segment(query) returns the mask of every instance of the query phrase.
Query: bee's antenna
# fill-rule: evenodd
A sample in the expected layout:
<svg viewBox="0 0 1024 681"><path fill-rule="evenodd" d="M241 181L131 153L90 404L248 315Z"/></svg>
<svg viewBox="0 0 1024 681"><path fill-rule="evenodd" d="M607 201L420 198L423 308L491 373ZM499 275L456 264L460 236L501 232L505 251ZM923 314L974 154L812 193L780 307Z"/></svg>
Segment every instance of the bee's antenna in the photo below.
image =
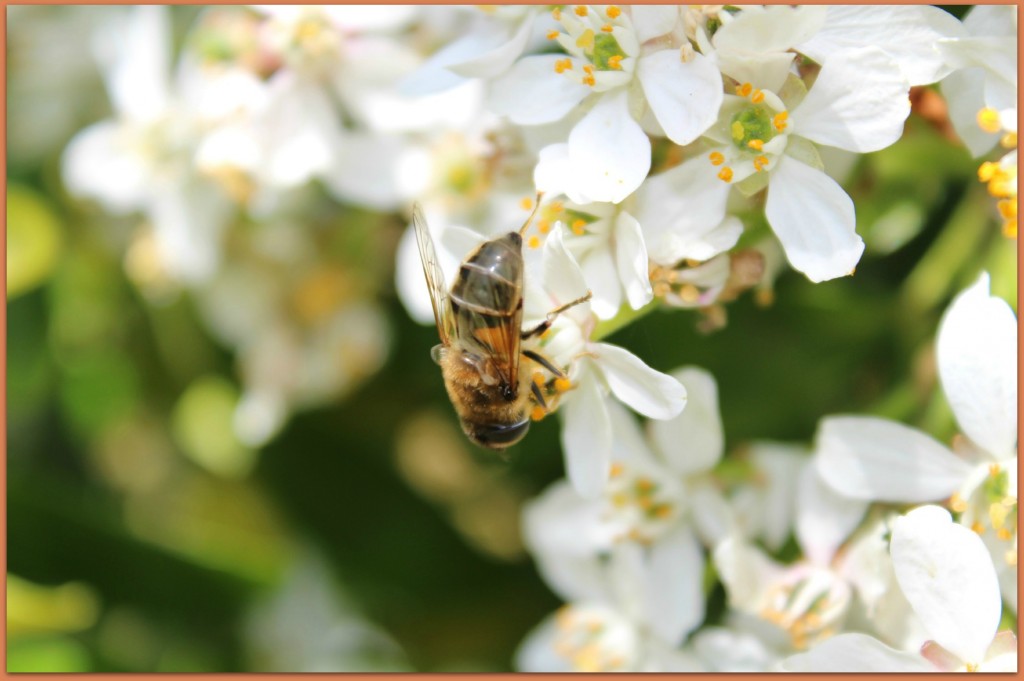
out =
<svg viewBox="0 0 1024 681"><path fill-rule="evenodd" d="M536 215L540 207L543 195L543 191L538 191L536 197L534 209L523 225L519 230L519 234L523 235Z"/></svg>

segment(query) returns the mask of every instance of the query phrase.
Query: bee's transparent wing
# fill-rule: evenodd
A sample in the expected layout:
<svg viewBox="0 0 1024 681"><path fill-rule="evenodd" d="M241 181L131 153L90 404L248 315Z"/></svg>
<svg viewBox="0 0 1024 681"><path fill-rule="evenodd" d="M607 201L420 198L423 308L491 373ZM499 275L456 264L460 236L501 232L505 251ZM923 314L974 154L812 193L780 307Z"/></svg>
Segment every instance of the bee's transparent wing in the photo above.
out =
<svg viewBox="0 0 1024 681"><path fill-rule="evenodd" d="M448 299L448 292L444 276L428 226L419 204L413 204L413 224L421 261L433 309L436 324L441 341L445 345L450 344L454 331L454 321Z"/></svg>

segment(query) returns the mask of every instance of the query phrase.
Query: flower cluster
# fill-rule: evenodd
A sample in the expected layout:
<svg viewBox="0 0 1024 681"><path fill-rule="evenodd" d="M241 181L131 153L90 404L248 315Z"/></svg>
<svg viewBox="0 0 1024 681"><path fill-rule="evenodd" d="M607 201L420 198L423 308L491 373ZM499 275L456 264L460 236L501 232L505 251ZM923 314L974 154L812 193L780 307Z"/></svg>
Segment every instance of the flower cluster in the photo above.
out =
<svg viewBox="0 0 1024 681"><path fill-rule="evenodd" d="M547 330L523 341L523 350L554 371L534 375L533 394L549 397L530 417L557 417L566 476L525 506L523 536L542 577L568 603L525 637L515 662L524 671L864 671L1005 670L1014 668L1017 536L1016 317L983 276L953 300L938 329L935 358L943 392L961 433L947 446L919 429L877 416L837 415L823 418L812 447L760 440L728 454L715 377L696 365L663 372L606 337L656 307L699 310L704 332L725 325L725 305L751 289L763 305L787 263L812 285L853 275L867 247L847 172L860 157L898 144L920 92L944 101L946 131L970 151L1006 236L1016 237L1016 6L979 6L962 20L932 6L568 6L432 7L350 5L222 7L199 10L177 49L168 7L111 8L90 42L109 102L109 116L74 133L62 152L61 177L69 195L100 205L107 236L122 249L124 270L149 306L164 307L184 298L209 334L231 352L242 389L229 408L235 438L250 449L269 443L297 410L323 405L354 391L384 366L394 341L382 299L393 289L413 320L436 321L412 226L403 230L416 202L423 208L448 283L469 252L523 223L523 329L548 321Z"/></svg>

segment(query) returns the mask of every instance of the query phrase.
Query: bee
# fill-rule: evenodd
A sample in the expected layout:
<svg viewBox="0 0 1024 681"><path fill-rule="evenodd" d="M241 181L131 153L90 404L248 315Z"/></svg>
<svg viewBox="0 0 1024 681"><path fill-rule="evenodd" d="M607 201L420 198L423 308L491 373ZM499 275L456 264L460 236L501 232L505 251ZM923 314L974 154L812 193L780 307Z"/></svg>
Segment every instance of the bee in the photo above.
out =
<svg viewBox="0 0 1024 681"><path fill-rule="evenodd" d="M539 335L549 328L559 313L590 299L591 292L548 313L545 320L532 329L522 331L524 261L522 253L522 235L531 222L536 208L521 229L484 242L465 258L449 292L437 257L433 241L419 204L413 206L413 226L441 343L432 349L431 356L440 367L447 392L467 437L478 445L495 450L504 449L520 441L530 428L529 409L531 398L543 408L547 408L543 393L532 379L531 362L539 364L560 379L565 374L539 353L521 348L522 341Z"/></svg>

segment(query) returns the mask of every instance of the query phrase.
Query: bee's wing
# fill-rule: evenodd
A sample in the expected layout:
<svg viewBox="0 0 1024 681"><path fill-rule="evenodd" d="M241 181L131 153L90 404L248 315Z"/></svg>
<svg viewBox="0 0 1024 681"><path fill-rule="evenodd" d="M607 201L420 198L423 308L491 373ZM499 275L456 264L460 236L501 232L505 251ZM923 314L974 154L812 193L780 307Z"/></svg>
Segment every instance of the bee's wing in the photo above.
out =
<svg viewBox="0 0 1024 681"><path fill-rule="evenodd" d="M436 324L442 344L449 345L454 332L454 321L448 299L448 292L444 276L426 220L419 204L413 204L413 225L425 278L430 296Z"/></svg>

